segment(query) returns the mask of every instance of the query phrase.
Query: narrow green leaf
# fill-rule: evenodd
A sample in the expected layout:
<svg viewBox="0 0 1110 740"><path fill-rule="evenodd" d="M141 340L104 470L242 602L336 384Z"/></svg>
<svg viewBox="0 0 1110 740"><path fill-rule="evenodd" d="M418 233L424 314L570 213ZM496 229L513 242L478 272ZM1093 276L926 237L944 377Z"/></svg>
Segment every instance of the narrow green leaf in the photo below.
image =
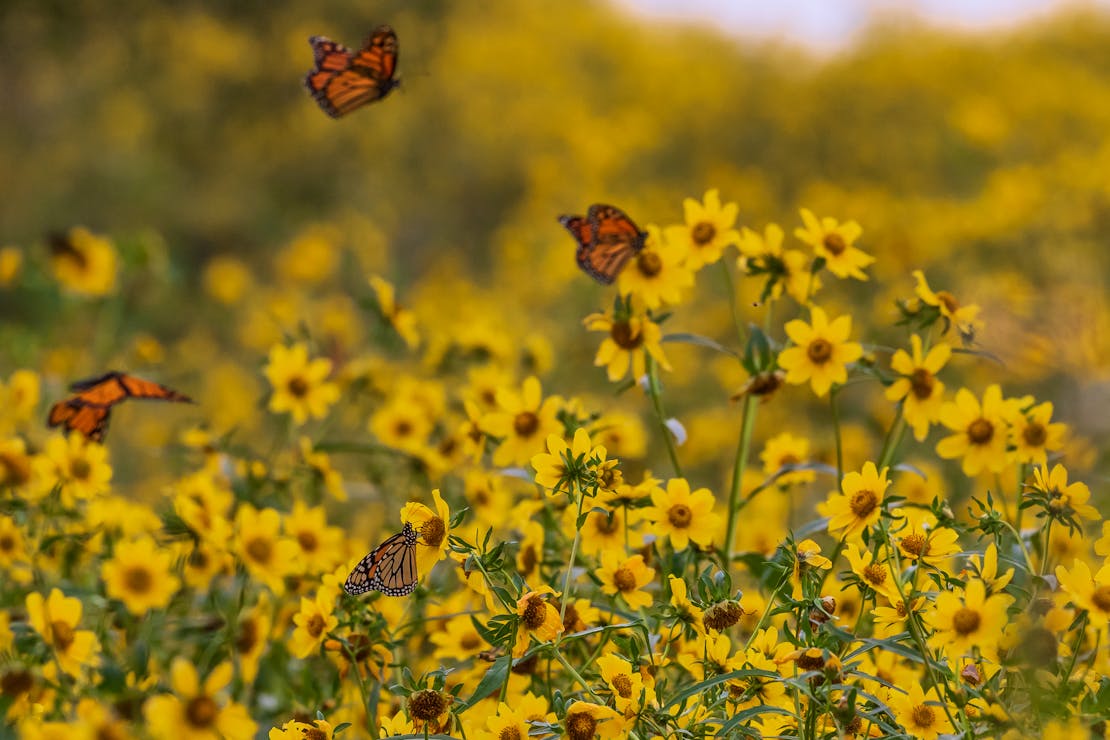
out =
<svg viewBox="0 0 1110 740"><path fill-rule="evenodd" d="M739 360L743 358L736 352L707 337L691 333L672 333L663 336L660 341L670 343L685 343L709 348L721 353L729 355Z"/></svg>
<svg viewBox="0 0 1110 740"><path fill-rule="evenodd" d="M479 682L472 696L464 703L462 711L464 711L490 695L500 687L504 681L511 666L512 658L507 654L496 659L487 672Z"/></svg>

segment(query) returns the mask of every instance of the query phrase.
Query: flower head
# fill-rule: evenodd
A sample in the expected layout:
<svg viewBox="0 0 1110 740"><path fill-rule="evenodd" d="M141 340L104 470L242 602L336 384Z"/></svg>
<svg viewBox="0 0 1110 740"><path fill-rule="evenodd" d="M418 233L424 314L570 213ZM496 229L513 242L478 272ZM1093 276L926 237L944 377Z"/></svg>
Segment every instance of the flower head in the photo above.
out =
<svg viewBox="0 0 1110 740"><path fill-rule="evenodd" d="M102 565L102 576L108 596L121 600L133 615L142 616L152 609L160 609L167 606L180 586L180 580L171 572L172 556L168 551L157 548L154 540L149 537L143 537L134 541L117 543L112 559Z"/></svg>
<svg viewBox="0 0 1110 740"><path fill-rule="evenodd" d="M61 285L69 291L78 295L94 297L108 295L114 291L118 269L118 259L116 249L108 239L93 234L83 227L75 227L65 234L57 234L50 237L51 265L55 277Z"/></svg>
<svg viewBox="0 0 1110 740"><path fill-rule="evenodd" d="M493 437L501 438L493 456L493 464L499 466L524 463L543 448L544 442L550 434L559 432L562 426L556 417L561 401L556 397L543 398L539 380L533 376L526 379L519 392L506 388L499 388L496 392L497 410L483 415L481 422L482 428Z"/></svg>
<svg viewBox="0 0 1110 740"><path fill-rule="evenodd" d="M850 472L845 475L841 483L841 492L833 495L826 503L824 513L830 517L828 527L830 534L859 535L863 529L876 523L880 516L884 494L890 483L887 479L887 469L878 470L873 462L867 461L860 472Z"/></svg>
<svg viewBox="0 0 1110 740"><path fill-rule="evenodd" d="M62 671L74 677L80 676L83 668L93 668L95 655L99 650L99 643L93 631L77 629L83 610L83 603L77 597L66 597L58 588L53 588L47 598L36 592L29 593L26 598L26 606L30 625L52 649Z"/></svg>
<svg viewBox="0 0 1110 740"><path fill-rule="evenodd" d="M669 480L666 490L656 487L651 494L653 506L644 509L644 515L651 523L651 531L661 538L668 537L675 550L685 550L691 541L704 548L709 548L721 524L721 517L713 511L715 500L713 494L704 487L691 492L688 481L682 477Z"/></svg>
<svg viewBox="0 0 1110 740"><path fill-rule="evenodd" d="M739 243L739 233L734 229L739 207L734 203L722 204L717 188L706 192L703 203L691 198L684 199L685 224L667 227L665 231L667 241L678 246L686 252L685 267L696 273L705 265L717 262L721 258L724 248Z"/></svg>
<svg viewBox="0 0 1110 740"><path fill-rule="evenodd" d="M816 255L825 259L827 269L839 278L851 277L860 280L867 280L868 276L863 272L863 268L874 262L875 258L853 246L863 231L855 220L840 224L835 218L825 217L818 219L809 209L800 209L804 227L795 229L795 236L813 248Z"/></svg>
<svg viewBox="0 0 1110 740"><path fill-rule="evenodd" d="M602 592L612 595L620 595L631 608L636 609L649 606L652 602L652 597L641 589L654 579L655 570L646 566L642 555L636 555L629 558L622 558L620 554L606 550L601 555L601 566L597 573L598 577L602 582Z"/></svg>
<svg viewBox="0 0 1110 740"><path fill-rule="evenodd" d="M935 740L941 734L950 734L955 732L935 688L926 693L919 683L912 682L907 693L903 694L891 692L888 698L889 704L897 720L907 732L909 736L923 740Z"/></svg>
<svg viewBox="0 0 1110 740"><path fill-rule="evenodd" d="M633 379L639 379L646 374L647 356L651 356L663 369L670 370L670 366L663 352L661 344L662 334L661 328L648 315L636 315L619 310L614 314L592 314L583 321L588 330L608 332L609 336L602 341L594 361L595 366L606 366L609 380L614 382L623 379L631 369Z"/></svg>
<svg viewBox="0 0 1110 740"><path fill-rule="evenodd" d="M174 659L170 671L174 695L161 694L147 699L142 709L150 734L157 740L216 740L221 737L232 738L252 738L257 728L245 707L233 701L222 701L221 696L233 677L232 665L226 662L219 664L207 675L202 683L195 666L186 659L179 657Z"/></svg>
<svg viewBox="0 0 1110 740"><path fill-rule="evenodd" d="M517 611L520 621L517 637L513 652L514 657L520 657L526 650L533 636L541 643L552 642L564 629L559 613L546 596L551 593L550 587L539 590L526 592L517 602Z"/></svg>
<svg viewBox="0 0 1110 740"><path fill-rule="evenodd" d="M939 420L944 385L934 377L947 362L951 355L950 345L941 343L930 349L927 355L923 354L921 338L915 334L911 336L911 355L900 349L895 352L891 362L892 369L901 376L885 390L888 401L902 401L904 417L913 430L915 438L919 441L924 440L928 433L929 426Z"/></svg>
<svg viewBox="0 0 1110 740"><path fill-rule="evenodd" d="M940 421L954 433L938 442L936 448L937 454L946 459L961 458L964 475L973 476L985 469L994 472L1002 471L1007 461L1007 429L1006 424L1007 406L1003 399L1001 389L998 385L991 385L985 390L982 405L969 390L962 388L958 390L954 402L945 403L940 409Z"/></svg>
<svg viewBox="0 0 1110 740"><path fill-rule="evenodd" d="M332 368L331 361L325 358L309 359L307 346L301 342L290 346L276 345L270 349L269 362L264 371L273 389L269 404L269 410L275 413L290 412L296 425L304 424L309 417L323 418L331 406L338 400L340 393L337 385L327 380Z"/></svg>
<svg viewBox="0 0 1110 740"><path fill-rule="evenodd" d="M683 264L687 253L684 244L676 244L664 239L658 227L649 223L644 247L619 275L618 286L620 294L633 296L641 301L648 309L655 309L665 304L676 305L681 302L683 290L694 285L693 273Z"/></svg>
<svg viewBox="0 0 1110 740"><path fill-rule="evenodd" d="M409 502L402 508L401 515L402 523L411 525L418 535L416 553L418 573L421 577L429 573L436 563L447 557L448 541L448 530L451 519L449 507L442 497L438 489L433 489L432 494L434 510L419 502Z"/></svg>
<svg viewBox="0 0 1110 740"><path fill-rule="evenodd" d="M847 341L851 331L851 317L847 315L838 317L830 323L823 309L814 305L811 309L811 324L798 319L787 322L784 329L794 344L779 354L778 364L786 371L786 382L794 384L811 383L814 392L821 397L826 395L834 383L843 385L847 380L847 365L861 357L863 352L861 344Z"/></svg>

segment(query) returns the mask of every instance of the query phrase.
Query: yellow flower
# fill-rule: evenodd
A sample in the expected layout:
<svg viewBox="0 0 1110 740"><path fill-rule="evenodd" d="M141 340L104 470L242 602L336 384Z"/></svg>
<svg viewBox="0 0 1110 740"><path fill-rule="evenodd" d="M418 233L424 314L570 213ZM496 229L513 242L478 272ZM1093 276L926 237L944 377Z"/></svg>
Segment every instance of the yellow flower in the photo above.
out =
<svg viewBox="0 0 1110 740"><path fill-rule="evenodd" d="M630 295L640 299L647 308L655 309L665 304L676 305L681 302L683 290L694 285L694 275L683 263L687 254L682 245L669 242L663 238L657 226L649 223L644 248L621 272L617 281L620 295Z"/></svg>
<svg viewBox="0 0 1110 740"><path fill-rule="evenodd" d="M672 574L668 574L668 579L672 594L670 602L675 609L681 623L690 627L696 632L703 636L707 633L703 622L704 612L690 601L688 597L688 588L685 581Z"/></svg>
<svg viewBox="0 0 1110 740"><path fill-rule="evenodd" d="M652 602L652 596L640 590L654 579L655 570L646 566L642 555L637 555L624 559L619 552L605 551L601 553L601 567L596 573L602 584L602 592L612 595L619 594L632 609L650 606Z"/></svg>
<svg viewBox="0 0 1110 740"><path fill-rule="evenodd" d="M374 292L383 317L404 341L409 348L415 348L419 343L420 339L416 324L416 317L412 312L403 308L396 302L394 286L380 277L375 275L369 278L369 282Z"/></svg>
<svg viewBox="0 0 1110 740"><path fill-rule="evenodd" d="M32 465L31 459L27 454L25 442L19 437L8 439L0 439L0 489L10 488L17 489L22 487L31 481Z"/></svg>
<svg viewBox="0 0 1110 740"><path fill-rule="evenodd" d="M493 465L500 466L524 463L541 450L548 435L561 431L562 426L556 417L561 401L557 396L543 399L540 381L532 375L525 380L520 393L506 388L499 388L496 393L498 410L487 414L482 419L482 426L489 435L500 438L500 442L493 454Z"/></svg>
<svg viewBox="0 0 1110 740"><path fill-rule="evenodd" d="M853 573L866 585L892 602L900 601L895 577L890 568L882 558L878 558L871 552L866 550L861 551L857 544L849 543L844 551Z"/></svg>
<svg viewBox="0 0 1110 740"><path fill-rule="evenodd" d="M210 260L205 267L203 277L204 286L207 293L218 302L228 306L237 305L252 287L252 277L248 266L237 258L230 256L217 256Z"/></svg>
<svg viewBox="0 0 1110 740"><path fill-rule="evenodd" d="M0 406L3 410L3 414L0 418L0 430L6 425L19 426L26 424L34 418L40 399L40 382L38 374L30 370L23 369L13 372L9 378L7 384L0 382Z"/></svg>
<svg viewBox="0 0 1110 740"><path fill-rule="evenodd" d="M795 544L795 557L792 576L793 590L793 597L797 599L803 596L803 580L808 574L817 570L829 570L832 566L831 561L821 553L821 547L811 539L807 539Z"/></svg>
<svg viewBox="0 0 1110 740"><path fill-rule="evenodd" d="M924 304L936 307L947 322L945 326L946 331L949 324L954 324L965 341L969 341L982 326L982 322L978 320L979 306L972 304L962 306L955 296L951 293L943 290L935 292L929 287L924 274L921 270L917 270L912 273L917 283L915 291L918 297Z"/></svg>
<svg viewBox="0 0 1110 740"><path fill-rule="evenodd" d="M598 452L604 459L605 448L594 448L587 431L582 427L575 431L572 445L568 446L562 436L555 434L549 435L547 439L547 452L534 455L531 459L531 465L536 470L535 481L553 495L563 492L572 495L576 489L580 492L587 481L586 466ZM568 468L568 459L576 473L571 480L563 480L571 474ZM583 464L579 469L573 466L576 460L581 460Z"/></svg>
<svg viewBox="0 0 1110 740"><path fill-rule="evenodd" d="M512 708L504 702L499 702L497 713L487 719L486 724L489 732L487 737L491 740L525 740L529 737L530 727L522 713Z"/></svg>
<svg viewBox="0 0 1110 740"><path fill-rule="evenodd" d="M518 572L527 581L531 580L543 558L544 528L538 522L527 520L517 528L522 532L519 549L516 560Z"/></svg>
<svg viewBox="0 0 1110 740"><path fill-rule="evenodd" d="M1110 622L1110 563L1103 565L1093 578L1089 566L1081 560L1075 559L1070 571L1058 565L1055 572L1061 588L1069 596L1076 607L1086 610L1090 625L1099 630L1104 630Z"/></svg>
<svg viewBox="0 0 1110 740"><path fill-rule="evenodd" d="M936 596L932 613L926 616L927 621L934 627L935 631L931 639L933 644L941 647L954 656L967 655L974 648L978 648L984 655L992 660L997 660L997 648L1007 621L1007 608L1013 600L1010 596L1003 594L986 595L985 583L974 579L968 582L963 592L943 591Z"/></svg>
<svg viewBox="0 0 1110 740"><path fill-rule="evenodd" d="M827 502L823 513L829 517L828 530L832 534L843 536L860 534L864 528L876 523L879 518L885 493L890 483L887 479L887 467L878 472L874 463L867 461L860 472L850 472L845 475L841 483L841 493L833 494Z"/></svg>
<svg viewBox="0 0 1110 740"><path fill-rule="evenodd" d="M438 489L433 489L432 494L435 510L417 502L409 502L402 508L401 515L402 523L409 523L418 534L416 554L418 574L422 577L430 572L436 563L447 557L448 539L448 528L451 518L449 507L443 499Z"/></svg>
<svg viewBox="0 0 1110 740"><path fill-rule="evenodd" d="M794 345L782 351L777 362L786 372L786 382L796 384L810 382L815 393L821 397L827 394L834 383L843 384L847 379L847 365L862 356L862 345L847 340L851 332L851 317L847 315L838 317L830 323L823 309L814 305L811 309L811 325L798 319L787 322L784 329Z"/></svg>
<svg viewBox="0 0 1110 740"><path fill-rule="evenodd" d="M651 530L658 538L667 537L676 551L685 550L691 541L708 550L721 525L721 517L712 511L715 501L713 494L705 487L691 492L688 481L681 477L669 480L666 490L656 487L651 494L653 506L644 509L644 517L652 523Z"/></svg>
<svg viewBox="0 0 1110 740"><path fill-rule="evenodd" d="M825 259L827 269L839 278L851 277L860 280L867 280L868 276L861 270L874 262L875 258L852 246L863 230L855 220L840 224L836 219L829 217L817 218L809 209L801 209L801 216L805 227L795 229L795 237L812 247L816 255Z"/></svg>
<svg viewBox="0 0 1110 740"><path fill-rule="evenodd" d="M231 681L233 674L231 663L225 662L214 667L202 684L195 667L186 659L179 657L174 659L171 668L172 689L176 695L159 695L148 698L143 707L143 713L151 736L158 740L252 740L257 730L257 725L250 717L247 708L233 701L220 702L218 697Z"/></svg>
<svg viewBox="0 0 1110 740"><path fill-rule="evenodd" d="M888 703L897 719L909 736L923 740L935 740L941 734L950 734L956 732L945 712L935 686L927 694L918 682L910 683L909 691L905 695L896 691L891 691L888 696Z"/></svg>
<svg viewBox="0 0 1110 740"><path fill-rule="evenodd" d="M302 436L299 441L301 454L304 464L310 468L316 480L323 483L324 489L337 500L343 502L348 499L343 483L342 475L332 466L330 457L327 453L314 450L311 440L307 437Z"/></svg>
<svg viewBox="0 0 1110 740"><path fill-rule="evenodd" d="M517 615L521 618L513 653L513 657L520 657L525 653L533 636L541 643L552 642L564 629L558 611L545 596L553 591L548 587L543 587L539 590L526 592L517 602Z"/></svg>
<svg viewBox="0 0 1110 740"><path fill-rule="evenodd" d="M567 740L593 740L597 737L607 740L624 736L625 730L624 725L619 714L611 708L578 700L576 700L567 708L563 723Z"/></svg>
<svg viewBox="0 0 1110 740"><path fill-rule="evenodd" d="M21 270L23 262L23 256L22 252L18 247L12 246L5 246L0 249L0 288L5 288L12 285L17 279Z"/></svg>
<svg viewBox="0 0 1110 740"><path fill-rule="evenodd" d="M948 558L960 552L959 535L955 530L945 527L925 526L926 521L919 519L915 522L911 516L911 522L897 534L892 537L897 544L903 559L909 563L926 563L938 566ZM902 510L896 510L895 515L900 517L906 513Z"/></svg>
<svg viewBox="0 0 1110 740"><path fill-rule="evenodd" d="M1010 443L1014 448L1010 458L1020 463L1032 463L1044 467L1047 463L1047 452L1057 451L1063 446L1068 427L1065 423L1050 423L1054 405L1050 402L1044 402L1031 408L1024 413L1018 413L1011 416Z"/></svg>
<svg viewBox="0 0 1110 740"><path fill-rule="evenodd" d="M387 403L374 412L369 421L369 429L381 443L387 446L415 454L423 450L434 427L434 422L425 410L408 399L397 398Z"/></svg>
<svg viewBox="0 0 1110 740"><path fill-rule="evenodd" d="M142 616L152 609L166 608L182 583L171 571L172 557L169 552L159 549L152 538L145 536L130 542L120 542L116 544L112 559L103 563L101 571L107 595L111 598L119 599L133 615Z"/></svg>
<svg viewBox="0 0 1110 740"><path fill-rule="evenodd" d="M238 658L240 675L246 684L252 684L257 676L260 660L270 645L271 613L270 600L266 593L262 591L256 604L240 613L234 644L235 654Z"/></svg>
<svg viewBox="0 0 1110 740"><path fill-rule="evenodd" d="M309 417L322 418L326 415L331 405L339 399L340 391L336 384L327 380L331 370L331 361L325 358L309 360L307 346L301 342L288 347L274 344L269 353L269 361L264 371L273 389L269 404L269 410L275 413L290 412L295 423L299 425L305 423Z"/></svg>
<svg viewBox="0 0 1110 740"><path fill-rule="evenodd" d="M301 571L299 560L299 549L296 543L280 535L281 519L280 513L271 508L258 510L248 504L242 504L236 514L236 535L234 543L234 550L253 579L268 586L276 594L282 594L284 590L284 577Z"/></svg>
<svg viewBox="0 0 1110 740"><path fill-rule="evenodd" d="M332 589L325 586L317 590L314 600L302 597L299 611L292 618L296 626L288 643L290 652L295 657L303 659L317 651L330 631L334 630L338 624L338 619L333 613L336 592Z"/></svg>
<svg viewBox="0 0 1110 740"><path fill-rule="evenodd" d="M328 526L323 506L309 508L301 499L293 502L292 512L284 519L286 535L294 540L299 548L300 561L305 573L315 575L330 571L346 560L344 531L338 527Z"/></svg>
<svg viewBox="0 0 1110 740"><path fill-rule="evenodd" d="M436 647L433 656L436 660L452 660L462 663L473 659L480 650L485 649L487 644L475 627L469 615L459 615L446 620L444 629L430 634L430 640Z"/></svg>
<svg viewBox="0 0 1110 740"><path fill-rule="evenodd" d="M13 519L7 516L0 515L0 566L7 570L27 564L29 560L25 547L22 531Z"/></svg>
<svg viewBox="0 0 1110 740"><path fill-rule="evenodd" d="M644 708L654 705L656 700L653 679L646 679L639 670L634 671L630 662L611 653L607 653L597 659L602 679L607 683L612 694L617 711L629 716L637 714Z"/></svg>
<svg viewBox="0 0 1110 740"><path fill-rule="evenodd" d="M631 371L633 380L637 380L646 374L647 355L651 356L662 369L671 370L661 346L662 332L660 327L646 315L630 315L590 314L583 322L590 331L605 331L610 335L602 341L594 360L594 366L606 366L608 379L613 382L620 380Z"/></svg>
<svg viewBox="0 0 1110 740"><path fill-rule="evenodd" d="M809 257L800 250L783 250L782 245L784 233L781 227L774 223L766 225L763 236L745 226L741 231L739 246L741 254L736 264L740 270L752 276L767 276L768 282L762 293L766 299L777 300L785 290L797 303L805 305L820 289L822 284L819 277L812 272Z"/></svg>
<svg viewBox="0 0 1110 740"><path fill-rule="evenodd" d="M642 546L643 534L634 530L642 516L639 510L620 507L615 508L605 504L595 504L587 514L581 528L581 537L580 552L588 556L593 556L604 550L617 549L627 546L634 549ZM563 531L574 532L577 527L576 508L568 506L563 512Z"/></svg>
<svg viewBox="0 0 1110 740"><path fill-rule="evenodd" d="M885 391L888 401L902 401L904 418L914 431L915 438L922 442L927 435L930 424L939 421L944 385L934 377L948 361L951 355L951 348L946 344L937 344L924 357L920 336L911 335L911 355L900 349L894 354L891 363L892 369L901 376Z"/></svg>
<svg viewBox="0 0 1110 740"><path fill-rule="evenodd" d="M285 722L280 729L271 727L268 734L268 740L334 740L334 729L330 723L321 719L316 719L310 724L294 720Z"/></svg>
<svg viewBox="0 0 1110 740"><path fill-rule="evenodd" d="M75 499L88 499L108 491L113 470L107 461L107 449L98 443L86 440L82 435L75 433L65 437L59 434L53 435L47 440L43 456L35 463L45 471L45 480L60 483L63 500L70 504Z"/></svg>
<svg viewBox="0 0 1110 740"><path fill-rule="evenodd" d="M94 235L82 227L74 227L66 234L58 234L50 237L51 265L54 276L65 289L79 295L94 297L107 295L115 289L118 261L115 248L107 239Z"/></svg>
<svg viewBox="0 0 1110 740"><path fill-rule="evenodd" d="M334 227L314 224L302 230L274 259L275 266L282 279L286 281L311 285L322 283L333 274L338 263L340 252L337 242L341 236Z"/></svg>
<svg viewBox="0 0 1110 740"><path fill-rule="evenodd" d="M985 469L994 472L999 472L1005 467L1007 460L1006 404L1003 399L1000 387L995 384L986 388L981 405L971 392L964 388L958 390L954 402L945 403L940 410L940 422L955 433L939 441L936 447L937 454L946 459L962 458L962 469L966 476L973 476Z"/></svg>
<svg viewBox="0 0 1110 740"><path fill-rule="evenodd" d="M763 473L769 477L787 466L808 462L810 443L805 437L796 437L788 432L783 432L769 439L760 455L763 465ZM814 481L817 474L811 470L800 470L800 471L784 473L775 480L775 485L782 488Z"/></svg>
<svg viewBox="0 0 1110 740"><path fill-rule="evenodd" d="M46 599L38 592L31 592L25 597L29 624L53 650L62 671L74 677L80 677L83 668L94 669L99 649L98 640L92 631L76 629L81 619L83 608L82 602L77 597L67 597L55 587Z"/></svg>
<svg viewBox="0 0 1110 740"><path fill-rule="evenodd" d="M668 242L678 245L686 254L685 267L695 273L705 265L715 263L721 258L724 248L739 243L739 234L734 227L738 213L738 207L734 202L722 205L717 188L706 192L703 203L689 197L683 201L685 224L666 227L665 234Z"/></svg>

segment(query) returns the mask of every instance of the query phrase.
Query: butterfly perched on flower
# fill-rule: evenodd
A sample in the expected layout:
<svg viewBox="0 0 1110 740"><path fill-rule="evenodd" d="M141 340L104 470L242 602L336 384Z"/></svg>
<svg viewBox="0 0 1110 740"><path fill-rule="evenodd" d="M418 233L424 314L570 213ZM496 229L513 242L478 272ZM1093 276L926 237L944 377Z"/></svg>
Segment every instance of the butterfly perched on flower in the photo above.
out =
<svg viewBox="0 0 1110 740"><path fill-rule="evenodd" d="M391 27L383 25L376 28L361 49L355 52L323 36L313 36L309 40L314 52L315 67L307 73L304 83L322 109L333 118L338 118L365 104L385 97L400 82L394 77L398 54L398 39Z"/></svg>
<svg viewBox="0 0 1110 740"><path fill-rule="evenodd" d="M581 269L600 283L606 285L611 284L628 261L642 251L647 235L622 211L614 206L602 204L590 205L586 216L566 215L559 217L559 222L574 236L578 243L576 258Z"/></svg>
<svg viewBox="0 0 1110 740"><path fill-rule="evenodd" d="M405 522L401 532L393 535L384 541L357 564L346 579L343 588L348 594L359 595L372 590L377 590L388 596L403 596L411 593L417 585L416 545L418 540L418 534L410 522Z"/></svg>
<svg viewBox="0 0 1110 740"><path fill-rule="evenodd" d="M86 437L98 442L102 440L107 430L111 408L116 404L129 398L162 400L176 402L193 403L189 397L163 385L117 371L111 371L100 376L72 383L70 388L75 394L56 403L50 408L47 421L50 427L62 425L68 431L78 431Z"/></svg>

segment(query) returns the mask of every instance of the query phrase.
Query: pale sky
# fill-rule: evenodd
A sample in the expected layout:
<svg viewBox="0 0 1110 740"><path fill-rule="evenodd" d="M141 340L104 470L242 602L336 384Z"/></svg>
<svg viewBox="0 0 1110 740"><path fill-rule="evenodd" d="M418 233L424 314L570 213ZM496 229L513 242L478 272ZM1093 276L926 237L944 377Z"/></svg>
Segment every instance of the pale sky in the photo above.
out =
<svg viewBox="0 0 1110 740"><path fill-rule="evenodd" d="M766 39L780 38L823 51L834 51L848 45L873 15L907 15L919 17L929 24L967 30L982 30L1016 24L1052 13L1062 7L1097 6L1110 11L1110 0L612 0L617 4L649 19L666 20L685 20L713 25L730 34Z"/></svg>

